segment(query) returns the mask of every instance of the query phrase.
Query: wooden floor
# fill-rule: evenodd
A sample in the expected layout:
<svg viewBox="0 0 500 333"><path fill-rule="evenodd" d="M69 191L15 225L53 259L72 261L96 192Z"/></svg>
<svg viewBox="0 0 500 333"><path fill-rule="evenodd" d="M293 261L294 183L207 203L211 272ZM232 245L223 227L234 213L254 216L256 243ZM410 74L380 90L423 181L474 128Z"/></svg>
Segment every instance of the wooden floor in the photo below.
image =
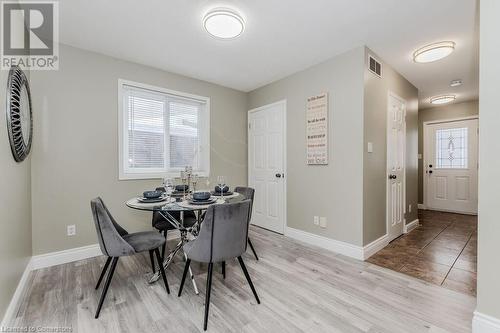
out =
<svg viewBox="0 0 500 333"><path fill-rule="evenodd" d="M420 210L419 215L420 226L409 233L397 239L368 259L369 262L407 274L448 288L475 296L477 280L477 216L441 212L425 210Z"/></svg>
<svg viewBox="0 0 500 333"><path fill-rule="evenodd" d="M212 298L208 327L209 332L446 332L470 332L472 313L475 307L475 298L381 267L342 256L319 248L308 246L274 233L252 227L250 236L261 259L257 262L249 251L244 258L262 303L258 306L236 260L228 263L226 280L214 272ZM202 332L206 268L193 264L201 295L195 295L191 284L187 282L181 298L176 297L184 264L180 257L166 273L173 293L167 295L161 283L150 285L145 280L150 269L148 256L137 255L120 261L99 319L93 319L99 295L93 288L106 259L101 257L39 270L30 274L28 287L13 326L31 326L72 327L72 332Z"/></svg>

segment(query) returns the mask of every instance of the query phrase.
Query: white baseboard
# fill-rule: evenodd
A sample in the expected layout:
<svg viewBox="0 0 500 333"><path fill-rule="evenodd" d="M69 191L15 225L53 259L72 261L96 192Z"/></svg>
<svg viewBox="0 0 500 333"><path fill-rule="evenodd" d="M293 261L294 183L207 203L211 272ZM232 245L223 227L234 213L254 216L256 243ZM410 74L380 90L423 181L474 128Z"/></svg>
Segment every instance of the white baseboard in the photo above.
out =
<svg viewBox="0 0 500 333"><path fill-rule="evenodd" d="M389 244L387 234L379 238L363 247L340 241L307 232L295 228L285 227L285 236L301 241L308 244L317 246L358 260L365 260Z"/></svg>
<svg viewBox="0 0 500 333"><path fill-rule="evenodd" d="M423 204L419 204L417 205L418 209L426 210L426 206Z"/></svg>
<svg viewBox="0 0 500 333"><path fill-rule="evenodd" d="M301 241L305 243L323 248L340 254L360 260L364 260L363 255L363 248L352 244L332 239L322 236L303 231L295 228L285 227L285 236Z"/></svg>
<svg viewBox="0 0 500 333"><path fill-rule="evenodd" d="M98 244L90 245L76 248L60 251L54 252L38 255L32 257L32 270L35 270L43 268L67 263L85 259L102 255L102 253Z"/></svg>
<svg viewBox="0 0 500 333"><path fill-rule="evenodd" d="M0 329L11 326L15 317L17 309L19 308L21 299L24 293L28 280L29 274L32 270L32 259L30 258L20 279L15 291L7 308L4 314L2 321L0 325Z"/></svg>
<svg viewBox="0 0 500 333"><path fill-rule="evenodd" d="M472 333L500 333L500 319L475 311L472 322Z"/></svg>
<svg viewBox="0 0 500 333"><path fill-rule="evenodd" d="M403 231L404 233L408 233L419 226L419 219L415 219L415 220L409 223L404 225Z"/></svg>
<svg viewBox="0 0 500 333"><path fill-rule="evenodd" d="M389 244L388 234L387 236L387 234L374 241L363 247L363 260L367 259L382 249Z"/></svg>

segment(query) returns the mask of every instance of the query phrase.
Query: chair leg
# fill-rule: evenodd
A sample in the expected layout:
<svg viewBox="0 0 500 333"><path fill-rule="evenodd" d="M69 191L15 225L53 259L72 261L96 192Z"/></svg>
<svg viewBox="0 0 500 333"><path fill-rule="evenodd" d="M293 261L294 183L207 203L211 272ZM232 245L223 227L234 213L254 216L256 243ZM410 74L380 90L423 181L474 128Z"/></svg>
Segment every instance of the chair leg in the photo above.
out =
<svg viewBox="0 0 500 333"><path fill-rule="evenodd" d="M111 257L108 257L104 266L101 273L95 288L96 291L99 287L110 263L112 259Z"/></svg>
<svg viewBox="0 0 500 333"><path fill-rule="evenodd" d="M159 269L161 273L164 283L166 289L168 294L170 294L170 291L165 271L163 265L162 259L159 252L158 248L154 250L159 266Z"/></svg>
<svg viewBox="0 0 500 333"><path fill-rule="evenodd" d="M256 260L260 260L259 259L256 252L250 239L249 237L248 239L248 243L254 255Z"/></svg>
<svg viewBox="0 0 500 333"><path fill-rule="evenodd" d="M222 271L223 279L227 278L226 277L226 263L224 260L222 263Z"/></svg>
<svg viewBox="0 0 500 333"><path fill-rule="evenodd" d="M109 287L116 267L119 257L113 257L110 270L107 276L105 283L104 288L101 295L96 313L95 314L95 318L97 319L101 310L103 303Z"/></svg>
<svg viewBox="0 0 500 333"><path fill-rule="evenodd" d="M213 263L209 263L208 267L207 282L206 291L205 306L204 325L204 329L206 332L207 328L208 318L210 301L211 287L212 279Z"/></svg>
<svg viewBox="0 0 500 333"><path fill-rule="evenodd" d="M178 297L180 297L182 292L185 281L187 274L187 273L189 269L191 260L188 258L186 262L182 278L179 291L178 293Z"/></svg>
<svg viewBox="0 0 500 333"><path fill-rule="evenodd" d="M167 242L167 233L168 231L166 230L162 233L164 233L165 241L165 242L162 247L162 259L166 258L165 257L166 248Z"/></svg>
<svg viewBox="0 0 500 333"><path fill-rule="evenodd" d="M155 269L155 266L153 254L153 250L150 250L149 253L151 265L152 271L154 275L156 271Z"/></svg>
<svg viewBox="0 0 500 333"><path fill-rule="evenodd" d="M240 265L248 282L255 297L258 304L260 304L260 300L259 298L252 282L250 276L242 259L240 255L238 258L238 260Z"/></svg>

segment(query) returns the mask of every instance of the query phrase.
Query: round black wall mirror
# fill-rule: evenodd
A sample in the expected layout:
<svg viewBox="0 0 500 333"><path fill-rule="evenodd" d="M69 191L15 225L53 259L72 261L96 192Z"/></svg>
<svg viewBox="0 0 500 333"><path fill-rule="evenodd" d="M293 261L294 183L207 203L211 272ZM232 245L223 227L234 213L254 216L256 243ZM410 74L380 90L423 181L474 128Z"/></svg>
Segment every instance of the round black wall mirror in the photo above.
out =
<svg viewBox="0 0 500 333"><path fill-rule="evenodd" d="M32 108L31 97L28 79L20 67L14 66L10 69L7 83L6 108L7 126L10 144L13 156L17 162L21 162L28 156L31 149L33 129Z"/></svg>

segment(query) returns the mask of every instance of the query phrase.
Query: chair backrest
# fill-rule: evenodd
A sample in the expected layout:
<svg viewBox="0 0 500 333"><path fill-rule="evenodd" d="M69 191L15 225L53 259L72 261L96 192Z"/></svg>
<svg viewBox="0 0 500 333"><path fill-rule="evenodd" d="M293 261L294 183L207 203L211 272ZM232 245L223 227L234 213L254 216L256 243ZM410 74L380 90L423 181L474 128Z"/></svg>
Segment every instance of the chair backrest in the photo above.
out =
<svg viewBox="0 0 500 333"><path fill-rule="evenodd" d="M242 195L247 199L251 200L250 213L250 219L251 217L253 208L253 204L255 192L255 189L249 187L237 186L239 187L235 187L234 191Z"/></svg>
<svg viewBox="0 0 500 333"><path fill-rule="evenodd" d="M248 233L248 229L251 200L245 200L240 202L212 205L208 208L201 226L199 234L194 243L187 254L189 258L193 259L200 262L219 262L240 256L246 251Z"/></svg>
<svg viewBox="0 0 500 333"><path fill-rule="evenodd" d="M95 225L100 247L103 254L112 257L116 257L129 255L135 253L134 249L121 237L127 234L127 231L120 226L114 219L100 197L91 200L91 208Z"/></svg>

